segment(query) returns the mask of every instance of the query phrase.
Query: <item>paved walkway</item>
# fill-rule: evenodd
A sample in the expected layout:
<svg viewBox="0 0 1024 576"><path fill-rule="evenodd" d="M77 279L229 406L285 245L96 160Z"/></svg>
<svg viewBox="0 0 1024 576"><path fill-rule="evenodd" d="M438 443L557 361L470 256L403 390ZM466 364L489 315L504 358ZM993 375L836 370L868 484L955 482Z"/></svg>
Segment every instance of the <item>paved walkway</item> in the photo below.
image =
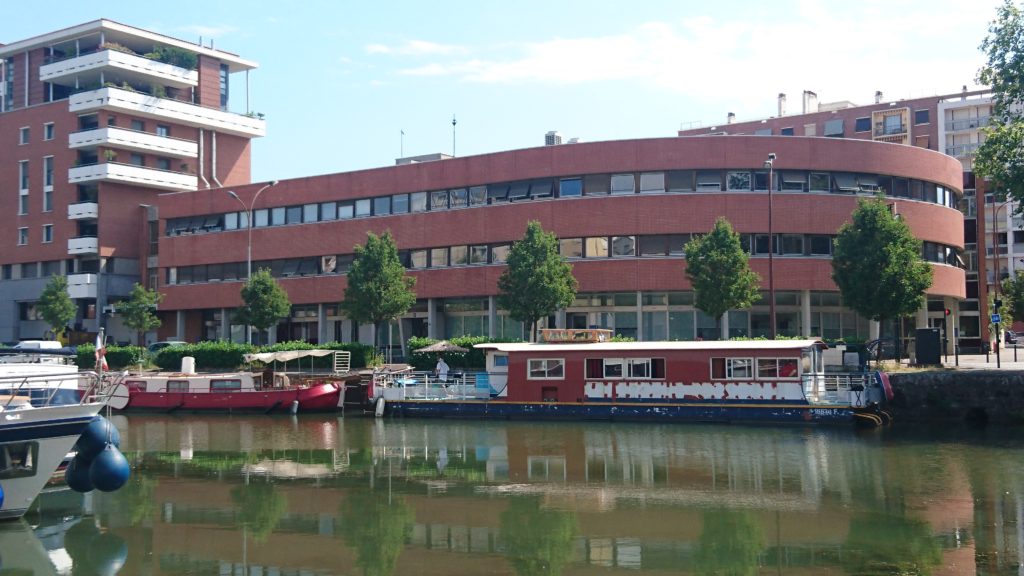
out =
<svg viewBox="0 0 1024 576"><path fill-rule="evenodd" d="M999 357L999 366L997 366L996 354L992 353L988 355L982 354L960 354L958 363L953 354L941 357L943 365L950 368L969 369L986 369L1019 370L1024 371L1024 345L1016 349L1001 349ZM902 363L907 364L906 359Z"/></svg>

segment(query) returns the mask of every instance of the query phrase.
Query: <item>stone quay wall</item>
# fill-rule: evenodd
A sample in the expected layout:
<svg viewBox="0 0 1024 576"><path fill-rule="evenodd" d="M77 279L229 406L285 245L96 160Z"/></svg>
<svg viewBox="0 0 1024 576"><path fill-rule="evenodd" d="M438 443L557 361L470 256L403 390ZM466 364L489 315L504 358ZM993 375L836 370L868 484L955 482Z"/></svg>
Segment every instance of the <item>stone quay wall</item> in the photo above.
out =
<svg viewBox="0 0 1024 576"><path fill-rule="evenodd" d="M899 372L889 374L894 394L893 400L885 407L894 417L895 422L917 422L952 421L980 423L1024 424L1024 371L998 370Z"/></svg>

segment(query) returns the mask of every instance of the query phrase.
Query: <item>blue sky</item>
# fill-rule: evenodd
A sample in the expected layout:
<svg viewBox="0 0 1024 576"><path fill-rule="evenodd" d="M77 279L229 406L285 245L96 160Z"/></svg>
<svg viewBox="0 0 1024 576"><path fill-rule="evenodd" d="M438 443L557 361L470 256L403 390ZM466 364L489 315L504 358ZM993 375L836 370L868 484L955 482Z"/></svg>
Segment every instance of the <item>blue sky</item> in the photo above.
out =
<svg viewBox="0 0 1024 576"><path fill-rule="evenodd" d="M637 0L610 2L596 0L489 2L209 1L178 0L158 11L149 3L111 1L98 3L56 0L44 10L8 10L0 21L0 42L8 43L103 17L191 41L200 40L260 64L250 75L250 109L267 115L268 135L253 144L253 181L284 179L390 165L401 154L453 153L452 116L456 116L455 153L461 156L542 145L548 130L586 141L673 136L681 126L721 124L730 110L741 120L775 115L777 93L787 93L789 112L799 112L801 91L814 90L822 101L871 102L877 89L893 100L970 89L984 57L978 48L1001 0L776 1L772 2ZM239 75L232 81L232 110L245 112L245 79Z"/></svg>

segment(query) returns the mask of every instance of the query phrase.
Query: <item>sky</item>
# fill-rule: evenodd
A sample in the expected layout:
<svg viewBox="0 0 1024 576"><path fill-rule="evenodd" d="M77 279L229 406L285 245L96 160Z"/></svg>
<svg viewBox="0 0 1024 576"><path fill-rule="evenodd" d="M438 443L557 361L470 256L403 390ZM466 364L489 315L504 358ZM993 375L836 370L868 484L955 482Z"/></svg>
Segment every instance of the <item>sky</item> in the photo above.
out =
<svg viewBox="0 0 1024 576"><path fill-rule="evenodd" d="M544 134L555 129L564 137L592 141L674 136L680 128L721 125L730 111L741 121L776 115L778 93L788 94L788 112L798 114L803 90L816 91L820 102L847 101L867 105L880 90L887 100L951 93L976 86L975 76L985 59L979 48L1002 0L777 0L773 2L664 0L377 1L178 0L158 11L146 2L51 0L45 10L8 10L0 20L0 43L9 43L100 18L105 18L231 52L260 65L249 74L232 77L230 110L265 114L268 135L253 141L252 181L288 179L391 165L397 157L443 152L463 156L544 145Z"/></svg>

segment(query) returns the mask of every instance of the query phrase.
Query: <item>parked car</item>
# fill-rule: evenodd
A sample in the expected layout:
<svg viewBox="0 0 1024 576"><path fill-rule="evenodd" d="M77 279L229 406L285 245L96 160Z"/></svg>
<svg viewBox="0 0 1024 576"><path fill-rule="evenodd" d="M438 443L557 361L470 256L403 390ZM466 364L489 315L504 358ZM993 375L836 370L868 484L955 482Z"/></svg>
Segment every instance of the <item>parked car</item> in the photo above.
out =
<svg viewBox="0 0 1024 576"><path fill-rule="evenodd" d="M1018 342L1018 334L1011 330L1005 330L1004 333L1004 343L1010 345L1016 345Z"/></svg>
<svg viewBox="0 0 1024 576"><path fill-rule="evenodd" d="M173 346L185 345L188 343L181 341L160 341L149 345L147 349L150 354L156 354L165 348Z"/></svg>

